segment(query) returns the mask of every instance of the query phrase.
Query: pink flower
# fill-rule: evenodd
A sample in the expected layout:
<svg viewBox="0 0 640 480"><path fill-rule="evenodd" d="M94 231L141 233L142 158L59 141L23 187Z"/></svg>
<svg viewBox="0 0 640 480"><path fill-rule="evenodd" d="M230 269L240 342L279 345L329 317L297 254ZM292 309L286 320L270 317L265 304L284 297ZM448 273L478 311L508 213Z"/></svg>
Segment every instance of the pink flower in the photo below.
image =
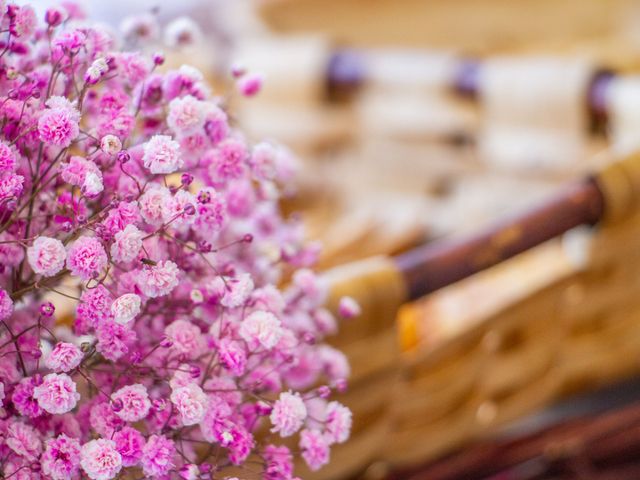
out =
<svg viewBox="0 0 640 480"><path fill-rule="evenodd" d="M89 419L91 427L95 430L95 432L104 437L110 438L114 436L114 432L125 425L124 421L117 416L110 405L105 402L94 404L90 410Z"/></svg>
<svg viewBox="0 0 640 480"><path fill-rule="evenodd" d="M80 455L81 457L80 464L85 473L93 480L109 480L115 478L122 468L122 458L120 454L116 449L116 445L114 441L105 439L92 440L82 446Z"/></svg>
<svg viewBox="0 0 640 480"><path fill-rule="evenodd" d="M129 422L135 422L144 418L148 415L151 406L146 387L140 384L132 384L124 387L115 392L112 396L113 402L120 402L122 408L116 410L116 414L122 419Z"/></svg>
<svg viewBox="0 0 640 480"><path fill-rule="evenodd" d="M12 395L11 400L16 410L23 416L34 418L43 414L44 412L34 397L35 382L33 378L29 377L27 378L23 378L14 388Z"/></svg>
<svg viewBox="0 0 640 480"><path fill-rule="evenodd" d="M324 436L318 430L303 430L300 435L299 447L302 451L302 456L306 463L312 471L316 471L329 462L330 452L329 446Z"/></svg>
<svg viewBox="0 0 640 480"><path fill-rule="evenodd" d="M34 9L28 5L23 6L13 6L10 24L10 32L17 37L23 37L27 38L33 35L37 26L37 18Z"/></svg>
<svg viewBox="0 0 640 480"><path fill-rule="evenodd" d="M265 462L265 467L263 477L264 480L291 480L293 475L293 457L289 449L285 446L278 447L274 445L268 445L264 450L263 455Z"/></svg>
<svg viewBox="0 0 640 480"><path fill-rule="evenodd" d="M123 466L128 467L134 466L138 464L142 456L142 451L145 444L145 440L142 434L134 428L128 426L127 425L113 435L113 439L116 444L116 448L122 458Z"/></svg>
<svg viewBox="0 0 640 480"><path fill-rule="evenodd" d="M123 230L128 226L139 222L140 218L140 212L136 202L130 202L120 201L116 208L110 210L106 218L102 223L108 230L111 234L115 234Z"/></svg>
<svg viewBox="0 0 640 480"><path fill-rule="evenodd" d="M145 235L134 225L131 224L126 226L123 230L115 234L114 242L111 246L111 256L114 261L119 262L130 262L136 258L142 248L143 244L142 240Z"/></svg>
<svg viewBox="0 0 640 480"><path fill-rule="evenodd" d="M140 312L141 300L139 296L130 292L129 294L125 294L115 300L111 307L111 311L115 322L122 324L126 324L135 318Z"/></svg>
<svg viewBox="0 0 640 480"><path fill-rule="evenodd" d="M270 415L270 419L273 425L272 432L279 432L282 437L287 437L292 435L298 431L302 426L307 416L307 410L303 400L298 393L282 392L274 405Z"/></svg>
<svg viewBox="0 0 640 480"><path fill-rule="evenodd" d="M145 79L149 73L151 68L151 63L147 57L138 52L124 52L118 54L117 59L118 67L125 80L131 85L135 85Z"/></svg>
<svg viewBox="0 0 640 480"><path fill-rule="evenodd" d="M248 156L246 145L242 141L232 138L228 138L219 143L218 147L211 152L209 174L214 182L221 183L231 179L236 179L241 177L244 172L244 162Z"/></svg>
<svg viewBox="0 0 640 480"><path fill-rule="evenodd" d="M347 357L340 351L328 345L321 345L316 351L318 359L322 368L331 380L339 380L348 378L350 374L350 368Z"/></svg>
<svg viewBox="0 0 640 480"><path fill-rule="evenodd" d="M121 324L111 321L106 321L97 328L96 334L98 341L96 349L106 358L113 361L116 361L129 351L129 345L133 343L136 339L136 332Z"/></svg>
<svg viewBox="0 0 640 480"><path fill-rule="evenodd" d="M9 318L12 314L14 309L13 302L10 296L4 289L0 288L0 320L5 320Z"/></svg>
<svg viewBox="0 0 640 480"><path fill-rule="evenodd" d="M14 172L16 168L17 163L16 156L14 152L10 146L3 142L0 142L0 173L5 173Z"/></svg>
<svg viewBox="0 0 640 480"><path fill-rule="evenodd" d="M34 240L33 245L27 249L27 255L28 263L35 273L50 277L58 273L64 266L67 253L63 243L59 240L50 237L40 236Z"/></svg>
<svg viewBox="0 0 640 480"><path fill-rule="evenodd" d="M162 224L163 218L164 205L171 200L171 194L167 188L157 185L151 185L138 200L141 215L146 222L155 226Z"/></svg>
<svg viewBox="0 0 640 480"><path fill-rule="evenodd" d="M180 283L178 278L180 271L175 263L171 261L161 261L156 265L143 268L140 272L138 276L140 288L143 294L150 298L154 298L167 295Z"/></svg>
<svg viewBox="0 0 640 480"><path fill-rule="evenodd" d="M254 176L259 180L273 180L276 176L277 172L276 163L276 158L278 153L276 149L272 144L266 142L262 142L254 146L249 161Z"/></svg>
<svg viewBox="0 0 640 480"><path fill-rule="evenodd" d="M38 130L41 140L47 144L62 147L68 147L71 143L79 134L79 121L80 117L79 112L72 107L65 106L61 107L56 105L57 98L52 96L53 104L51 98L47 104L50 108L43 111L38 121Z"/></svg>
<svg viewBox="0 0 640 480"><path fill-rule="evenodd" d="M245 373L247 362L247 357L244 349L236 342L231 341L225 338L220 341L218 354L219 354L221 365L228 370L235 376L240 376Z"/></svg>
<svg viewBox="0 0 640 480"><path fill-rule="evenodd" d="M250 274L244 273L233 279L227 279L226 283L227 289L221 301L221 304L226 307L233 308L242 306L249 297L254 288L254 284Z"/></svg>
<svg viewBox="0 0 640 480"><path fill-rule="evenodd" d="M37 431L32 427L14 419L9 425L5 434L6 444L13 452L30 462L36 461L42 449L42 445Z"/></svg>
<svg viewBox="0 0 640 480"><path fill-rule="evenodd" d="M176 134L184 136L196 133L204 128L206 110L203 102L190 95L185 95L187 96L174 98L169 104L169 113L167 117L167 124Z"/></svg>
<svg viewBox="0 0 640 480"><path fill-rule="evenodd" d="M326 423L325 427L331 442L338 443L344 443L349 437L352 424L352 413L348 408L336 401L331 401L327 406L325 414L326 420L325 418Z"/></svg>
<svg viewBox="0 0 640 480"><path fill-rule="evenodd" d="M205 347L204 339L201 330L194 324L186 320L176 320L165 328L165 336L173 342L172 349L179 353L184 354L191 358L195 358L202 353Z"/></svg>
<svg viewBox="0 0 640 480"><path fill-rule="evenodd" d="M144 146L144 153L143 158L144 166L149 169L152 174L167 174L175 172L182 167L183 163L180 153L180 145L169 136L165 135L154 135Z"/></svg>
<svg viewBox="0 0 640 480"><path fill-rule="evenodd" d="M64 342L58 342L54 347L45 360L45 364L47 367L55 372L67 372L77 367L80 363L83 357L82 351L76 346L70 343Z"/></svg>
<svg viewBox="0 0 640 480"><path fill-rule="evenodd" d="M80 444L77 439L68 437L64 433L57 437L47 440L45 444L45 449L41 458L42 472L53 480L69 480L75 477L78 473L80 462Z"/></svg>
<svg viewBox="0 0 640 480"><path fill-rule="evenodd" d="M0 174L0 205L2 205L6 200L13 199L20 197L23 191L24 177L10 172L6 173Z"/></svg>
<svg viewBox="0 0 640 480"><path fill-rule="evenodd" d="M255 95L261 90L264 79L261 74L250 74L241 77L237 82L238 90L243 96L250 97Z"/></svg>
<svg viewBox="0 0 640 480"><path fill-rule="evenodd" d="M188 213L188 209L193 208L194 212L196 200L193 194L184 190L180 190L172 197L167 200L163 207L163 219L165 224L171 224L172 227L178 229L183 229L194 221L194 215Z"/></svg>
<svg viewBox="0 0 640 480"><path fill-rule="evenodd" d="M107 321L111 319L110 307L113 301L111 293L102 285L99 285L95 288L85 290L82 294L76 310L76 319L75 328L81 333L87 333L90 328L97 328Z"/></svg>
<svg viewBox="0 0 640 480"><path fill-rule="evenodd" d="M67 251L67 267L73 275L79 276L82 280L88 280L99 275L101 271L105 268L108 262L108 258L100 240L94 237L82 236L75 241Z"/></svg>
<svg viewBox="0 0 640 480"><path fill-rule="evenodd" d="M60 175L63 180L69 184L82 187L86 190L88 189L93 190L96 182L98 187L102 186L102 174L99 168L94 162L83 157L74 155L70 157L69 162L61 165L60 170ZM98 194L103 189L99 188Z"/></svg>
<svg viewBox="0 0 640 480"><path fill-rule="evenodd" d="M153 478L165 475L175 466L173 458L176 452L174 442L161 435L151 435L143 449L143 455L141 461L144 474Z"/></svg>
<svg viewBox="0 0 640 480"><path fill-rule="evenodd" d="M190 45L196 43L203 36L198 25L194 20L188 17L183 16L177 18L169 23L165 29L164 40L167 45L173 47Z"/></svg>
<svg viewBox="0 0 640 480"><path fill-rule="evenodd" d="M109 68L106 58L98 58L90 65L85 73L84 79L87 84L93 85L99 82L100 79L108 72ZM101 149L106 153L110 153L103 148L102 140L101 140ZM116 140L120 141L119 140L116 136Z"/></svg>
<svg viewBox="0 0 640 480"><path fill-rule="evenodd" d="M276 346L282 337L283 333L280 320L270 312L264 311L255 311L246 317L242 322L240 326L239 333L240 337L246 341L250 345L260 345L266 349L269 350Z"/></svg>
<svg viewBox="0 0 640 480"><path fill-rule="evenodd" d="M41 408L51 414L61 414L69 412L76 406L77 402L80 398L80 394L76 390L76 384L68 375L52 373L45 376L42 383L35 387L33 396L38 402Z"/></svg>
<svg viewBox="0 0 640 480"><path fill-rule="evenodd" d="M173 390L170 398L172 402L176 407L181 416L181 420L185 426L194 425L200 423L203 419L205 415L208 402L208 397L196 383L191 383L187 385Z"/></svg>
<svg viewBox="0 0 640 480"><path fill-rule="evenodd" d="M361 309L358 303L351 297L346 296L341 298L339 302L338 311L341 317L345 319L351 319L356 317L361 314Z"/></svg>
<svg viewBox="0 0 640 480"><path fill-rule="evenodd" d="M110 134L106 134L101 140L100 144L101 150L105 153L109 155L114 155L118 153L122 148L122 144L120 140L117 136Z"/></svg>

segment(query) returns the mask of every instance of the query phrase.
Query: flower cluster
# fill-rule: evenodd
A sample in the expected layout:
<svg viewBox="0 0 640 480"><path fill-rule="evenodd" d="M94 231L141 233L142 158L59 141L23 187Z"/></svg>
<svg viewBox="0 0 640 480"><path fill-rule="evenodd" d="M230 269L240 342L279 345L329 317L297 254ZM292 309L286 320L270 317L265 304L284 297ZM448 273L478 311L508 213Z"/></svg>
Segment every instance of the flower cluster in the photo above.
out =
<svg viewBox="0 0 640 480"><path fill-rule="evenodd" d="M225 98L213 95L200 72L193 68L163 69L163 55L122 49L118 45L137 46L160 31L151 14L124 22L122 36L89 23L72 4L49 9L40 23L32 7L0 3L0 385L0 468L3 478L66 480L80 478L107 480L132 472L133 478L229 479L240 468L244 478L294 479L294 452L315 471L329 461L331 445L347 441L351 425L351 411L328 397L344 388L349 369L344 355L321 340L336 329L335 319L323 306L327 288L310 269L317 259L318 246L304 242L300 222L279 212L280 191L289 183L296 164L286 149L273 143L250 144L228 116ZM166 33L176 46L196 37L193 24L181 20ZM260 90L260 75L234 73L240 92L250 97ZM357 314L358 306L347 298L340 307L345 318Z"/></svg>

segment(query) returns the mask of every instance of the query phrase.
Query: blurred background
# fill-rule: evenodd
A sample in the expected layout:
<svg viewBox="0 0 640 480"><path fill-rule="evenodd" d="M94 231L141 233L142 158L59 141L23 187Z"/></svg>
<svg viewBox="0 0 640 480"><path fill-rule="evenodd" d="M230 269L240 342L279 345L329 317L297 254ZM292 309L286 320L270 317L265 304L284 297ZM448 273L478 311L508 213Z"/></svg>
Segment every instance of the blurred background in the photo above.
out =
<svg viewBox="0 0 640 480"><path fill-rule="evenodd" d="M196 25L181 26L190 40L167 50L169 67L194 63L231 105L234 119L253 139L267 139L287 145L301 162L283 207L293 214L301 213L309 239L323 241L320 268L325 270L375 255L394 255L424 244L449 245L498 221L504 222L562 192L568 184L607 167L613 160L633 154L640 143L640 5L638 0L116 0L107 1L79 1L90 17L118 29L127 15L152 13L164 25L189 15ZM640 388L635 379L640 372L640 219L632 207L596 228L578 227L497 265L395 310L382 308L336 340L350 355L354 377L346 400L354 410L355 436L315 478L508 479L640 479ZM242 98L234 90L231 72L233 66L264 76L264 87L256 97ZM563 221L562 213L536 219L541 229ZM31 2L42 9L51 2Z"/></svg>

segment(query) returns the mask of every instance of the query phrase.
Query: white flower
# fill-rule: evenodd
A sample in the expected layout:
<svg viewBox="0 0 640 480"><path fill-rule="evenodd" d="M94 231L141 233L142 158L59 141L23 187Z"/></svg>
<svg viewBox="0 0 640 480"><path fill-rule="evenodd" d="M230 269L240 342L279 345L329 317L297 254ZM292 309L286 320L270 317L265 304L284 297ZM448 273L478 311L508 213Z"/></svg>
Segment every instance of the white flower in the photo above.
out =
<svg viewBox="0 0 640 480"><path fill-rule="evenodd" d="M140 313L141 307L141 299L137 294L129 293L121 296L114 301L111 307L111 311L114 316L114 321L121 324L126 324L135 318Z"/></svg>

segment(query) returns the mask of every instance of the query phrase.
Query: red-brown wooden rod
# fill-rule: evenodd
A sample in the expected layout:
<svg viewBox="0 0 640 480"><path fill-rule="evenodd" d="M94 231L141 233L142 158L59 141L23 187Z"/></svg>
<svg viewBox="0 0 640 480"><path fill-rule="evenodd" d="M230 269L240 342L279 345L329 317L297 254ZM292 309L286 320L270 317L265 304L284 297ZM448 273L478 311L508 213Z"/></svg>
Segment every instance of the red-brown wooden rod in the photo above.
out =
<svg viewBox="0 0 640 480"><path fill-rule="evenodd" d="M602 218L604 207L604 199L594 179L587 179L582 182L570 185L544 203L510 220L503 222L469 237L457 239L443 239L414 249L395 257L395 263L403 274L407 285L410 299L414 300L490 267L564 233L578 225L594 225Z"/></svg>

